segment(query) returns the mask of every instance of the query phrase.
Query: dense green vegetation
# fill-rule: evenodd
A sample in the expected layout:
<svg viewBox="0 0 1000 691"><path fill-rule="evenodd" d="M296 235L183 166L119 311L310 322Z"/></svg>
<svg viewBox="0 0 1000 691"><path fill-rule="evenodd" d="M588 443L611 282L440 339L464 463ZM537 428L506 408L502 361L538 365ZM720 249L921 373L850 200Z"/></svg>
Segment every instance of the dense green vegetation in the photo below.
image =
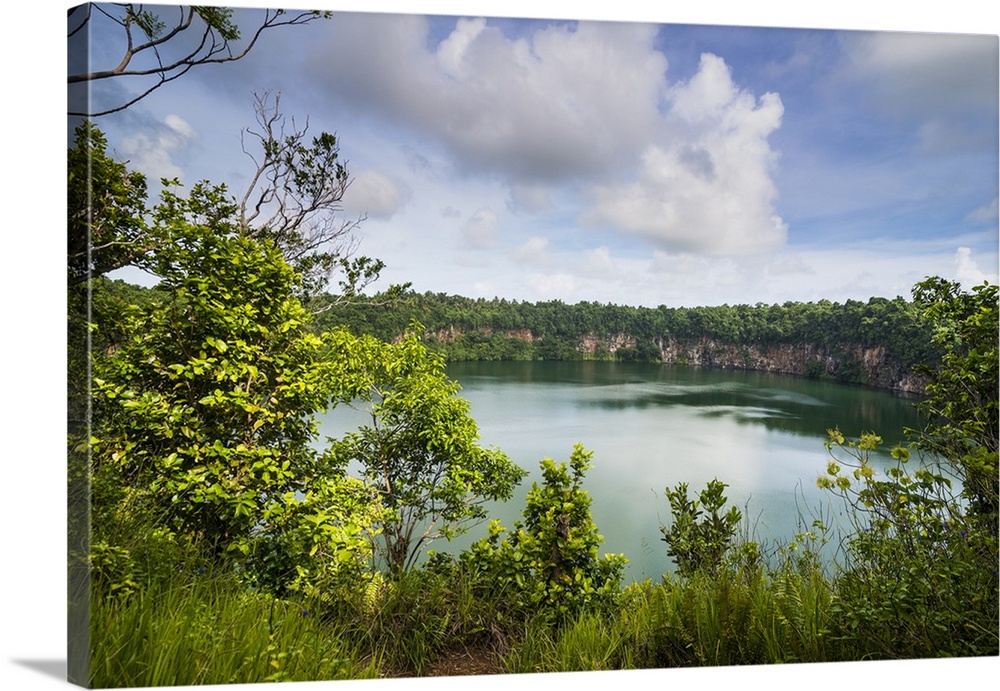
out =
<svg viewBox="0 0 1000 691"><path fill-rule="evenodd" d="M916 364L936 361L940 354L914 302L901 298L873 298L868 301L766 304L683 308L646 308L584 302L572 305L557 301L532 303L497 299L488 300L410 291L394 302L392 310L378 309L384 297L362 297L336 305L332 296L317 296L319 329L342 324L354 332L391 340L402 334L413 319L425 325L427 345L452 360L544 360L609 359L660 362L668 345L710 343L709 350L731 345L745 354L735 362L748 370L754 367L749 349L765 351L783 346L808 345L838 361L837 370L830 372L819 357L804 363L797 374L852 383L869 383L855 348L880 348L886 351L883 360L908 373ZM684 354L674 360L683 364Z"/></svg>
<svg viewBox="0 0 1000 691"><path fill-rule="evenodd" d="M70 390L70 516L90 514L89 529L71 535L71 612L85 612L89 684L97 687L347 678L450 673L551 671L998 654L997 497L998 302L996 285L968 291L938 278L916 285L912 300L644 310L614 306L512 303L393 292L376 298L359 298L358 282L375 278L378 261L334 256L291 264L305 242L294 224L256 225L223 186L168 184L157 203L148 207L144 181L107 156L99 131L85 125L72 151L89 151L101 176L83 175L84 157L71 155L69 367L85 384ZM494 521L487 537L458 554L435 552L436 539L488 520L484 499L508 500L524 473L500 450L480 447L476 423L444 372L444 359L418 336L453 327L463 333L444 350L450 357L576 357L581 333L634 335L634 358L651 358L653 338L706 338L738 343L883 344L906 364L926 364L927 396L919 404L926 427L910 431L911 446L891 450L900 466L880 477L867 461L880 442L875 430L843 435L830 420L830 467L820 484L841 495L856 524L833 567L821 563L816 550L829 536L822 524L769 552L740 532L741 512L726 506L724 477L689 497L687 485L665 489L673 515L663 528L664 552L678 567L657 582L622 583L625 555L600 555L600 533L591 516L585 473L598 459L579 444L564 462L541 458L542 479L529 490L521 519L508 530ZM284 158L289 192L323 196L316 179L338 186L345 176L331 140L320 137ZM316 416L332 405L364 405L371 423L318 451ZM157 288L141 292L102 275L121 263L142 266L161 278ZM343 269L339 296L315 293L316 267ZM80 237L109 249L79 255ZM528 328L536 341L500 335Z"/></svg>
<svg viewBox="0 0 1000 691"><path fill-rule="evenodd" d="M894 383L889 380L913 373L917 366L938 363L942 352L915 302L901 298L861 301L743 305L684 308L646 308L581 302L572 306L557 300L536 303L397 291L391 295L352 295L349 300L329 293L312 294L306 305L314 314L313 329L317 334L337 327L390 342L401 338L416 322L423 326L422 340L430 350L441 354L448 360L602 360L689 363L688 351L694 350L704 357L702 364L746 369L767 368L808 377L879 386ZM864 351L878 351L877 363L863 364ZM872 373L889 369L898 374L881 382ZM736 355L719 356L726 347ZM805 345L809 354L798 353Z"/></svg>

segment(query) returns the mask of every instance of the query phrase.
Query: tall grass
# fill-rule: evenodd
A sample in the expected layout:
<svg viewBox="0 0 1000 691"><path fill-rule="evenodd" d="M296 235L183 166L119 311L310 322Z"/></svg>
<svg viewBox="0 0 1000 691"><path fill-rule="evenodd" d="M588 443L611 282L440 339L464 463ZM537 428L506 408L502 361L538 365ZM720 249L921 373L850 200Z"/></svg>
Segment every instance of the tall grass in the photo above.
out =
<svg viewBox="0 0 1000 691"><path fill-rule="evenodd" d="M643 627L634 627L636 648L642 651L637 664L648 667L759 664L793 662L820 662L837 658L827 634L830 625L832 597L830 583L818 570L801 573L789 570L770 571L759 568L752 570L723 570L713 575L698 573L687 579L667 578L662 585L641 590Z"/></svg>
<svg viewBox="0 0 1000 691"><path fill-rule="evenodd" d="M671 575L656 585L649 581L626 587L618 610L612 613L585 612L561 628L550 626L542 617L531 621L523 630L505 661L506 672L545 672L829 661L838 658L836 649L828 634L832 599L830 583L817 568L800 572L787 568L768 570L761 567L754 569L724 569L714 574L699 572L683 579Z"/></svg>
<svg viewBox="0 0 1000 691"><path fill-rule="evenodd" d="M383 674L387 676L418 676L427 674L433 662L451 653L473 650L482 658L489 658L504 650L512 624L503 615L504 602L483 596L474 579L459 569L450 569L442 572L429 569L407 572L397 580L384 582L376 590L364 610L354 612L349 621L342 619L351 638L361 650L378 659Z"/></svg>
<svg viewBox="0 0 1000 691"><path fill-rule="evenodd" d="M556 672L617 670L633 668L632 659L626 644L628 639L627 633L614 619L610 620L596 612L585 612L561 626L556 627L543 617L536 618L527 623L517 641L504 660L504 670L509 673Z"/></svg>
<svg viewBox="0 0 1000 691"><path fill-rule="evenodd" d="M494 659L493 671L515 673L613 670L679 666L756 664L837 659L827 637L831 598L830 584L816 568L732 568L627 586L616 607L591 608L560 624L543 615L516 617L503 601L485 596L474 580L458 568L443 573L420 569L398 580L376 583L361 606L322 612L255 592L227 578L198 578L95 603L94 686L144 686L427 675L435 672L435 663L460 651L474 651L478 659Z"/></svg>
<svg viewBox="0 0 1000 691"><path fill-rule="evenodd" d="M279 599L252 589L233 576L180 576L150 581L148 585L115 596L95 597L92 606L92 685L99 688L232 683L289 680L322 680L492 672L521 673L857 660L868 657L869 640L844 629L844 594L838 591L839 579L828 576L807 544L802 551L789 550L773 564L754 561L729 562L714 571L697 571L684 577L674 575L625 587L615 603L587 607L568 620L512 606L509 596L459 566L417 569L392 582L377 578L360 585L365 595L343 599L337 607Z"/></svg>
<svg viewBox="0 0 1000 691"><path fill-rule="evenodd" d="M334 624L326 623L302 606L247 589L229 577L203 577L155 584L122 597L94 597L91 608L93 650L90 683L95 688L206 684L247 683L284 680L314 680L375 677L375 665L363 662Z"/></svg>

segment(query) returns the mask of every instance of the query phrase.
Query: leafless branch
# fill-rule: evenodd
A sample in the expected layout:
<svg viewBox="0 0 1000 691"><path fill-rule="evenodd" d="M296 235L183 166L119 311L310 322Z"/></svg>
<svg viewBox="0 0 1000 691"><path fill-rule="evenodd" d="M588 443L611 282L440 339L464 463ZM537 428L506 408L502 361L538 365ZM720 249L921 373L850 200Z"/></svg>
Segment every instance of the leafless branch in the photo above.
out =
<svg viewBox="0 0 1000 691"><path fill-rule="evenodd" d="M121 3L113 5L89 5L82 21L68 31L68 38L79 37L84 28L91 29L91 7L122 30L125 47L118 64L112 68L68 74L68 85L122 77L155 78L154 83L126 102L97 112L69 112L70 115L96 117L124 110L163 86L185 74L195 66L237 61L246 56L254 47L265 30L283 26L305 25L329 13L306 11L291 13L281 9L265 9L263 18L241 50L234 45L240 36L237 27L228 21L228 9L177 6L177 18L170 26L145 10L142 4ZM107 7L118 7L121 13L112 14Z"/></svg>
<svg viewBox="0 0 1000 691"><path fill-rule="evenodd" d="M280 94L253 94L258 128L246 128L242 134L243 150L255 163L256 170L240 203L241 218L245 233L250 231L252 226L267 230L268 234L280 241L298 235L304 240L293 259L331 241L349 235L363 219L336 223L331 216L341 210L341 201L350 184L345 162L338 161L339 149L334 135L323 134L312 140L311 147L307 139L309 120L299 129L293 119L286 124L286 118L280 111ZM255 154L247 149L247 138L253 138L261 153Z"/></svg>
<svg viewBox="0 0 1000 691"><path fill-rule="evenodd" d="M280 94L253 94L256 126L246 128L241 135L243 152L253 161L255 167L249 183L238 203L242 232L251 237L272 239L281 249L287 261L309 277L327 279L336 268L363 279L368 278L363 266L352 265L348 260L357 248L358 241L354 233L365 218L343 220L339 215L342 210L341 201L350 184L346 162L339 159L339 146L335 135L324 133L308 139L308 120L300 128L293 119L288 119L280 112Z"/></svg>

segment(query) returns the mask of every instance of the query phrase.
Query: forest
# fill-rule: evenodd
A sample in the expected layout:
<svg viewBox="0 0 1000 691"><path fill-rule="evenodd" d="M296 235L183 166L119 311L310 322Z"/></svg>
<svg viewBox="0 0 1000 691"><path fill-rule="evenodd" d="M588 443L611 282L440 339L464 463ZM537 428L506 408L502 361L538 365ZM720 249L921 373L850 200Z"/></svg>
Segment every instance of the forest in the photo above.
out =
<svg viewBox="0 0 1000 691"><path fill-rule="evenodd" d="M591 303L569 305L559 301L533 303L494 298L488 300L404 290L387 300L383 295L359 295L346 302L326 291L311 296L308 309L314 313L311 328L317 335L334 328L345 328L355 335L369 335L385 341L395 341L420 324L421 342L450 361L479 360L606 360L690 364L689 348L720 351L724 345L745 354L736 364L749 370L759 366L750 361L748 353L807 345L816 351L814 358L797 359L774 371L853 384L881 385L874 367L866 371L858 357L866 350L879 350L878 368L911 374L918 365L932 366L940 360L940 350L931 339L930 326L922 320L914 302L902 298L861 301L743 305L684 308L647 308ZM119 280L106 283L107 293L120 295L123 300L142 303L157 299L156 291ZM705 366L732 367L732 363L721 358L701 357ZM825 364L829 359L838 363L834 371ZM670 354L671 347L681 345L680 353Z"/></svg>
<svg viewBox="0 0 1000 691"><path fill-rule="evenodd" d="M860 355L864 349L880 349L878 368L909 374L917 364L934 364L941 355L915 305L905 298L872 298L867 301L797 303L667 308L647 308L583 302L571 306L557 300L533 303L494 298L490 300L408 291L400 294L389 310L377 308L382 298L363 296L341 305L333 295L317 295L317 327L321 330L338 323L359 334L366 333L389 341L405 333L413 321L423 325L427 347L444 354L448 360L575 360L582 359L690 363L690 350L717 350L726 345L745 353L744 362L699 356L709 366L756 368L771 365L772 371L892 388L892 383L876 381L884 372L863 369ZM760 353L807 344L816 350L817 356L779 365L751 362L750 350ZM827 367L825 359L836 360L837 368ZM681 345L679 353L669 353Z"/></svg>
<svg viewBox="0 0 1000 691"><path fill-rule="evenodd" d="M936 276L917 283L908 299L655 309L594 304L529 303L413 293L405 284L371 293L383 264L353 252L354 223L330 223L349 178L336 135L285 130L276 99L257 101L258 186L238 196L221 184L166 181L154 200L145 177L111 155L104 132L87 118L76 128L68 154L67 323L70 679L89 687L145 686L984 656L998 656L998 298L996 285L964 286ZM834 537L818 521L784 545L765 547L743 528L746 516L727 500L724 476L699 487L660 487L671 511L660 529L666 568L660 579L625 583L627 555L603 554L586 475L600 460L580 441L565 459L537 459L541 477L528 490L520 519L506 527L489 515L488 502L508 501L527 474L500 449L481 446L477 423L445 367L448 358L608 358L658 360L666 338L738 344L815 344L831 351L879 345L926 383L915 404L924 422L905 445L885 450L879 430L842 431L830 420L827 470L817 483L842 501L854 531L841 537L834 565L817 558L818 545ZM323 445L316 426L319 414L349 402L369 412L367 424ZM438 550L444 539L485 525L488 535L455 554ZM139 288L111 277L121 267L139 267L159 279L154 289ZM628 336L616 350L581 352L581 336ZM896 465L878 473L869 458L882 448ZM228 15L205 10L210 27L227 29ZM844 381L865 383L849 366Z"/></svg>

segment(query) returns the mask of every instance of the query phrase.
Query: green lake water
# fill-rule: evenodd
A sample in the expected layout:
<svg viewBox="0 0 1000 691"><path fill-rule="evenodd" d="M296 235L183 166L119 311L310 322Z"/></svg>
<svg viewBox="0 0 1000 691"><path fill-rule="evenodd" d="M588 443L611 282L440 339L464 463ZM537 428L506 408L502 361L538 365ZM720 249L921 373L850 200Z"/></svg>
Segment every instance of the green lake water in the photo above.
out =
<svg viewBox="0 0 1000 691"><path fill-rule="evenodd" d="M903 428L920 426L912 400L881 391L777 375L662 365L597 362L465 362L449 364L447 373L462 385L461 395L469 401L484 445L498 447L530 473L509 503L490 505L491 515L510 527L524 509L524 498L533 481L540 480L539 461L544 457L565 462L577 441L595 454L586 485L592 497L592 515L604 539L603 551L622 553L629 559L627 580L657 579L672 568L658 526L671 520L664 489L686 481L692 494L716 477L729 485L726 496L742 510L754 538L772 544L789 541L817 517L835 527L844 510L840 501L815 487L816 478L825 472L829 456L823 445L827 429L838 425L847 437L873 430L883 437L887 449L904 440ZM362 420L341 407L324 418L320 433L334 436ZM437 542L431 548L456 553L487 532L484 524L451 543ZM876 467L893 462L886 455L876 458Z"/></svg>

